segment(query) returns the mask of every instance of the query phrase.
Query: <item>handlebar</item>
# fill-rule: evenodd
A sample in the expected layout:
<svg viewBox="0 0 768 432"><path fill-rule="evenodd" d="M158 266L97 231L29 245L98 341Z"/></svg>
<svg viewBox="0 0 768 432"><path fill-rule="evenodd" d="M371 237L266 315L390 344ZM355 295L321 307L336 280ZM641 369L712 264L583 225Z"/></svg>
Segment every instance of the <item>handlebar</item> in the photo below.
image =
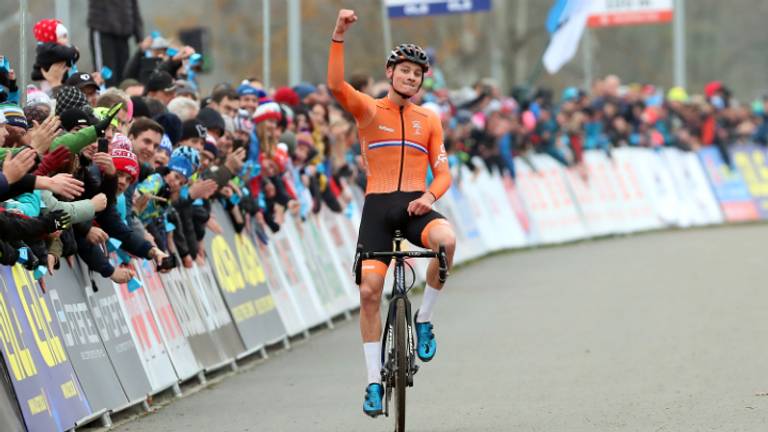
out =
<svg viewBox="0 0 768 432"><path fill-rule="evenodd" d="M439 263L439 279L442 284L447 280L448 271L447 256L445 251L445 247L441 245L437 252L431 251L399 251L377 252L363 252L363 246L358 244L354 262L355 284L361 285L362 262L367 259L386 258L437 258Z"/></svg>

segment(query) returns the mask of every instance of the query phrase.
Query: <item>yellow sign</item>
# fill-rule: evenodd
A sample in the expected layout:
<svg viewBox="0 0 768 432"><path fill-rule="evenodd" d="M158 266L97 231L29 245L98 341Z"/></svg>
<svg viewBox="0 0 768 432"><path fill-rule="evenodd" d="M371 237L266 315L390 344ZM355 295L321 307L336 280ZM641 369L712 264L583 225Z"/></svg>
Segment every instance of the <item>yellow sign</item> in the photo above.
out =
<svg viewBox="0 0 768 432"><path fill-rule="evenodd" d="M228 292L233 293L245 288L245 282L241 271L230 247L221 235L216 235L212 241L212 252L215 270L223 289Z"/></svg>
<svg viewBox="0 0 768 432"><path fill-rule="evenodd" d="M67 358L63 346L59 337L55 335L52 329L52 318L44 298L43 298L31 273L18 264L13 267L12 272L17 291L32 331L34 339L46 364L50 367L66 362Z"/></svg>

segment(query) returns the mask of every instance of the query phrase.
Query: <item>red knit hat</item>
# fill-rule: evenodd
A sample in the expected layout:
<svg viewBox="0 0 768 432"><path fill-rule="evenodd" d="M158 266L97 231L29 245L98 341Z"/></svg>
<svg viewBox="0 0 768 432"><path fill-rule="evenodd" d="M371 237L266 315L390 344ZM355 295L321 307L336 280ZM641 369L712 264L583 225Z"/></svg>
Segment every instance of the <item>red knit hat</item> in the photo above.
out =
<svg viewBox="0 0 768 432"><path fill-rule="evenodd" d="M128 173L132 178L132 182L136 181L139 175L139 164L136 155L131 151L119 148L116 148L112 150L111 154L115 167L118 171Z"/></svg>
<svg viewBox="0 0 768 432"><path fill-rule="evenodd" d="M256 110L253 117L253 123L259 123L266 120L271 119L278 121L282 118L282 112L280 107L277 103L271 101L264 103L260 104Z"/></svg>
<svg viewBox="0 0 768 432"><path fill-rule="evenodd" d="M49 42L57 43L60 35L66 36L67 30L61 21L56 19L43 19L36 23L33 28L33 32L35 39L42 43Z"/></svg>
<svg viewBox="0 0 768 432"><path fill-rule="evenodd" d="M295 106L299 105L300 101L298 94L294 90L289 87L279 87L275 92L273 98L275 102L291 106Z"/></svg>

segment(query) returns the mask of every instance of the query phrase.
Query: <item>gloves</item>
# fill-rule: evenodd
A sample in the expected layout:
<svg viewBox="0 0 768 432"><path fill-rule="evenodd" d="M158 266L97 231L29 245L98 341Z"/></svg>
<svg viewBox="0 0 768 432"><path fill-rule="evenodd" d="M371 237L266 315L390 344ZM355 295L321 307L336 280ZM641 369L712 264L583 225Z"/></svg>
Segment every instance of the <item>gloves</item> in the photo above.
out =
<svg viewBox="0 0 768 432"><path fill-rule="evenodd" d="M8 266L13 266L17 261L19 257L19 253L18 250L7 243L0 240L0 264Z"/></svg>
<svg viewBox="0 0 768 432"><path fill-rule="evenodd" d="M94 125L95 130L98 137L104 137L106 129L108 128L114 118L117 114L123 107L123 103L121 102L110 108L110 110L106 113L105 117L95 124Z"/></svg>
<svg viewBox="0 0 768 432"><path fill-rule="evenodd" d="M62 146L53 151L46 154L34 173L35 175L46 176L57 173L62 166L66 164L69 160L71 152L66 147Z"/></svg>
<svg viewBox="0 0 768 432"><path fill-rule="evenodd" d="M67 213L61 210L57 210L50 212L40 218L44 223L49 233L52 233L56 231L68 229L71 225L71 216Z"/></svg>

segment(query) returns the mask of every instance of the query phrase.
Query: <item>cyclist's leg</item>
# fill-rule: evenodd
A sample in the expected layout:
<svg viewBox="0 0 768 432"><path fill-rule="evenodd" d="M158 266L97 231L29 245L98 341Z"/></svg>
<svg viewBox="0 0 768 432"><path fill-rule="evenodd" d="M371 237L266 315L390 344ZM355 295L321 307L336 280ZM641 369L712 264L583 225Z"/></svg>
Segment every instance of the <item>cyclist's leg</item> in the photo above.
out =
<svg viewBox="0 0 768 432"><path fill-rule="evenodd" d="M380 317L380 308L382 291L389 260L365 260L362 264L362 275L360 287L360 327L367 367L369 383L380 383L381 360L380 356L382 327ZM391 250L391 233L385 216L387 207L388 196L380 195L371 195L366 198L363 208L358 242L366 252Z"/></svg>
<svg viewBox="0 0 768 432"><path fill-rule="evenodd" d="M452 267L456 243L456 237L452 227L446 219L435 219L428 224L422 233L422 240L427 247L435 251L438 251L440 245L444 246L446 252L448 268L449 272ZM427 283L431 286L437 289L442 289L443 285L439 280L439 263L437 259L432 259L429 264L427 272Z"/></svg>
<svg viewBox="0 0 768 432"><path fill-rule="evenodd" d="M437 346L433 331L432 316L432 311L443 286L439 279L439 263L438 259L432 259L429 264L426 277L427 281L421 305L414 318L417 338L417 352L420 359L426 362L435 357ZM409 238L412 243L437 251L441 245L445 247L449 268L452 264L453 256L455 249L455 236L449 223L436 210L414 219L408 228Z"/></svg>

